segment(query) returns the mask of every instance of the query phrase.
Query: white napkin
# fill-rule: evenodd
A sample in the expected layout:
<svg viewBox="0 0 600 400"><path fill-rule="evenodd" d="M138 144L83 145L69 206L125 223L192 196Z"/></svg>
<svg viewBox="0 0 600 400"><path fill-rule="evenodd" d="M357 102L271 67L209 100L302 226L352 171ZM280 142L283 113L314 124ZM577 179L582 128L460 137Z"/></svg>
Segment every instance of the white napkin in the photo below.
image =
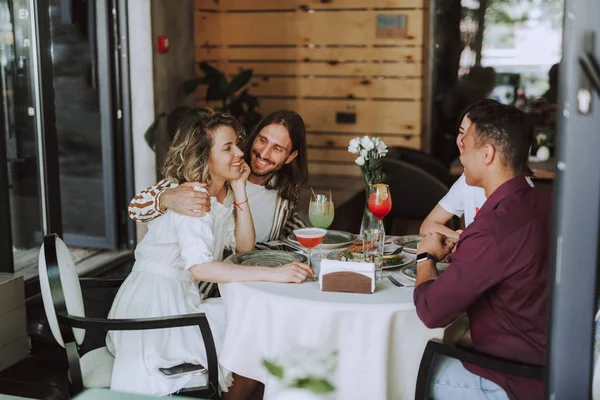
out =
<svg viewBox="0 0 600 400"><path fill-rule="evenodd" d="M365 276L371 279L371 292L375 292L375 267L374 263L362 262L353 262L323 259L320 265L319 281L321 290L322 290L323 280L323 276L330 273L341 272L354 272Z"/></svg>

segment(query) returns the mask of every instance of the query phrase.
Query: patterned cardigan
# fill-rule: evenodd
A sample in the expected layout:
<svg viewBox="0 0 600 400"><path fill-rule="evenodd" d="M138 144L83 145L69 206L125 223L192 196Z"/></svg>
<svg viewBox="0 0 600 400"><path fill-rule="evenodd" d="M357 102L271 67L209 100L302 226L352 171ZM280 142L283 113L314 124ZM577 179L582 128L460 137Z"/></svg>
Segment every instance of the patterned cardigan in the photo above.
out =
<svg viewBox="0 0 600 400"><path fill-rule="evenodd" d="M128 208L128 214L131 219L136 222L146 223L166 213L160 206L160 196L172 185L169 181L165 179L150 187L139 192L131 201ZM270 235L269 240L275 240L281 237L285 238L292 233L293 230L301 227L305 227L305 224L296 212L294 205L278 196L276 203L276 212L272 229Z"/></svg>

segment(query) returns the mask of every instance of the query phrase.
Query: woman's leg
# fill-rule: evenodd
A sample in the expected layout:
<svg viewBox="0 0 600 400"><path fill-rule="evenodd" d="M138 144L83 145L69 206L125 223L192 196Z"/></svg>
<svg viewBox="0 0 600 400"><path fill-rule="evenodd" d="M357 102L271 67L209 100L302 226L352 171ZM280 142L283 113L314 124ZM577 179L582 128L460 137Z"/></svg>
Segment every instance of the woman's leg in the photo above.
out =
<svg viewBox="0 0 600 400"><path fill-rule="evenodd" d="M228 392L223 393L222 400L253 400L262 399L262 384L255 380L233 373L233 385L229 388Z"/></svg>

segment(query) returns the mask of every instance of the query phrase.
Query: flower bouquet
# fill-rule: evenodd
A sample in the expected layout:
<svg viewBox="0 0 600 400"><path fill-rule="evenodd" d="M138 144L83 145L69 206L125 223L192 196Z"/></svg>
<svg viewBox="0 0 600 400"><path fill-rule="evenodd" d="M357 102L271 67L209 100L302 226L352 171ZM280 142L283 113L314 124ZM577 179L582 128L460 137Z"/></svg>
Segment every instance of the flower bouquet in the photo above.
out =
<svg viewBox="0 0 600 400"><path fill-rule="evenodd" d="M284 357L280 357L274 360L263 360L263 364L270 374L279 379L288 389L281 392L277 398L279 400L311 400L321 399L325 396L335 391L334 386L328 381L335 371L337 360L337 352L323 350L303 347L296 347L287 352Z"/></svg>
<svg viewBox="0 0 600 400"><path fill-rule="evenodd" d="M372 138L368 136L361 137L357 137L351 140L349 144L348 151L353 154L358 154L355 162L360 168L363 175L367 201L369 196L369 189L370 185L381 183L382 179L382 158L386 156L388 149L386 145L380 138L376 137ZM379 222L375 216L371 213L366 201L361 226L361 234L366 229L374 229L379 227Z"/></svg>

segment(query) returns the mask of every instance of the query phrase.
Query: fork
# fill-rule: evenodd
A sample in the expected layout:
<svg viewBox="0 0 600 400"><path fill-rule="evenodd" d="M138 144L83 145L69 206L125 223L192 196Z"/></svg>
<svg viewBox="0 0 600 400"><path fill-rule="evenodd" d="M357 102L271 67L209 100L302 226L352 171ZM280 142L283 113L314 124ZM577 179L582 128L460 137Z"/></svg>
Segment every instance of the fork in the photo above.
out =
<svg viewBox="0 0 600 400"><path fill-rule="evenodd" d="M390 281L393 284L398 287L404 287L404 285L402 284L393 277L391 275L387 275L387 277Z"/></svg>

